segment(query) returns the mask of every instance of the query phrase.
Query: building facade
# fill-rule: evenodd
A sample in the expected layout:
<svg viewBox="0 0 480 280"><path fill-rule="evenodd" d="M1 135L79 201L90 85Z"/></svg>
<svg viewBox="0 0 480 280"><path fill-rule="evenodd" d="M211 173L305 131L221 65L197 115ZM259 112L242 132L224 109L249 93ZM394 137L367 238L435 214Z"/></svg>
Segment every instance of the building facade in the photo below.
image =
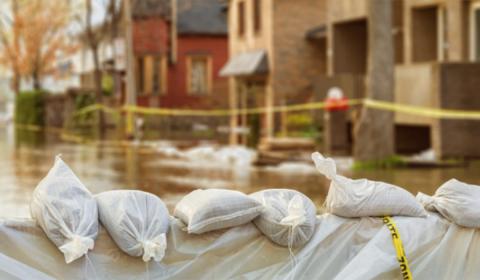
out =
<svg viewBox="0 0 480 280"><path fill-rule="evenodd" d="M163 0L149 0L147 1L135 1L133 9L133 38L135 62L137 104L141 106L176 108L226 108L228 104L228 83L226 79L219 76L219 71L228 58L227 33L226 16L221 3L215 0L200 1L188 0L167 1Z"/></svg>
<svg viewBox="0 0 480 280"><path fill-rule="evenodd" d="M311 92L312 81L326 71L325 54L325 41L323 36L307 38L306 34L325 22L325 0L229 0L228 5L228 15L230 59L221 72L222 76L230 77L229 87L231 107L237 109L259 107L271 108L275 106L284 105L297 97ZM275 116L272 110L268 111L257 118L253 117L232 117L231 124L233 132L239 127L259 127L257 132L262 139L272 139L284 126L284 119L280 116ZM244 143L248 141L246 135L240 136L232 132L230 143Z"/></svg>
<svg viewBox="0 0 480 280"><path fill-rule="evenodd" d="M454 0L394 0L392 7L392 34L395 52L394 85L394 103L434 108L461 110L478 110L480 106L480 83L478 77L480 73L480 1ZM367 59L371 54L368 47L368 0L329 0L327 4L328 9L327 26L327 77L323 80L331 86L348 88L348 81L355 79L363 80L367 71ZM472 120L457 120L427 117L400 113L395 113L396 151L400 153L413 153L431 147L439 158L452 157L480 157L480 149L476 149L475 140L479 135L480 122ZM364 86L359 89L345 91L351 98L368 96Z"/></svg>

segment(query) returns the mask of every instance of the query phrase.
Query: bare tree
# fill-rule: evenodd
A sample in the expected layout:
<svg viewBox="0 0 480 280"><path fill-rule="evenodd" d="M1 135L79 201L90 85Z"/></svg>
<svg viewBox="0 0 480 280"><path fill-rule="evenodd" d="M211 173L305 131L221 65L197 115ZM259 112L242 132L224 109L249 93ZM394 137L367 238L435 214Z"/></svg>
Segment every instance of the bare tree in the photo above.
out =
<svg viewBox="0 0 480 280"><path fill-rule="evenodd" d="M11 87L17 95L20 90L20 82L21 78L20 67L21 62L20 61L21 56L17 55L20 49L20 37L21 25L18 16L19 5L17 0L11 0L10 6L11 8L11 16L4 12L1 13L0 30L0 39L1 45L0 54L0 64L4 65L11 69L13 76Z"/></svg>
<svg viewBox="0 0 480 280"><path fill-rule="evenodd" d="M59 53L65 53L72 52L76 46L69 42L66 32L67 27L70 21L70 6L67 0L55 2L39 0L31 0L27 1L15 0L11 0L10 5L10 10L1 14L0 37L0 43L2 50L0 53L0 63L10 69L13 75L12 84L12 89L18 93L20 89L20 81L22 77L26 77L31 78L35 89L41 89L41 78L55 67L56 55Z"/></svg>
<svg viewBox="0 0 480 280"><path fill-rule="evenodd" d="M121 6L119 0L108 0L105 6L105 16L103 21L96 26L93 26L93 0L85 0L85 29L84 36L85 42L89 49L92 55L94 67L94 84L96 103L103 104L102 71L102 67L100 59L100 48L102 43L110 43L113 50L114 41L118 33L118 28L121 17ZM100 131L102 131L105 124L104 115L100 110L99 113L99 121Z"/></svg>
<svg viewBox="0 0 480 280"><path fill-rule="evenodd" d="M99 32L95 32L92 21L93 19L93 15L92 0L85 0L86 13L85 24L85 36L86 42L92 54L94 66L94 83L96 102L100 104L103 103L102 77L102 74L99 56L99 50L102 37ZM104 123L104 117L103 113L99 110L99 121L100 131L104 130L103 129Z"/></svg>

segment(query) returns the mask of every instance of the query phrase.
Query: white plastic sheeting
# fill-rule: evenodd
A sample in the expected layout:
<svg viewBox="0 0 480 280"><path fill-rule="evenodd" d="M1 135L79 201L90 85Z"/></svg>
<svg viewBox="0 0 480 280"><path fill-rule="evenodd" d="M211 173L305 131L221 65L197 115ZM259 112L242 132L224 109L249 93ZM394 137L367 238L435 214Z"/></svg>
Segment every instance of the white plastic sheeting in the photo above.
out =
<svg viewBox="0 0 480 280"><path fill-rule="evenodd" d="M66 265L62 255L31 220L0 220L0 279L26 279L181 279L377 279L402 279L389 231L379 218L347 219L328 214L317 217L315 234L305 246L295 250L296 269L292 268L292 262L287 248L276 245L263 236L252 223L226 230L197 235L188 235L177 220L173 220L167 239L168 244L166 256L161 263L151 262L147 264L140 259L131 257L120 251L102 228L94 250L89 253L89 260L83 258ZM478 230L460 227L432 213L427 218L393 217L399 230L414 279L477 279L480 274L480 234Z"/></svg>

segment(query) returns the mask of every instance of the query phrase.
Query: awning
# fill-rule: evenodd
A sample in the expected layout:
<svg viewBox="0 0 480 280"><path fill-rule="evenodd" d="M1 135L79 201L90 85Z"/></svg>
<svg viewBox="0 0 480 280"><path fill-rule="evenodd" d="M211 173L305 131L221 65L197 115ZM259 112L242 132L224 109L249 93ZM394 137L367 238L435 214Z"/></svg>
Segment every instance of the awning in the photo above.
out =
<svg viewBox="0 0 480 280"><path fill-rule="evenodd" d="M259 50L255 51L246 52L233 56L220 71L220 76L224 77L231 76L245 76L250 75L263 74L268 73L268 63L267 54L265 50Z"/></svg>
<svg viewBox="0 0 480 280"><path fill-rule="evenodd" d="M326 25L319 25L321 26L317 26L311 29L306 32L305 37L310 40L314 40L325 39L327 35L327 29Z"/></svg>

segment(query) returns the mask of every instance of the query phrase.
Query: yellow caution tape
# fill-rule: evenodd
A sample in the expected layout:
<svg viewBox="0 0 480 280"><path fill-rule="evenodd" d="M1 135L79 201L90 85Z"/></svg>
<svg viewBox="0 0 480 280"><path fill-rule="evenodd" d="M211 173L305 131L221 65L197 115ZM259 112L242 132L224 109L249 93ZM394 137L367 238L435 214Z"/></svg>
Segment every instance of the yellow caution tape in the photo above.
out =
<svg viewBox="0 0 480 280"><path fill-rule="evenodd" d="M313 102L309 103L282 106L239 109L222 109L206 110L184 109L158 108L154 108L135 106L125 106L118 108L114 108L101 104L93 104L83 108L71 116L75 117L97 111L102 111L110 114L114 114L118 117L124 112L127 118L126 123L126 129L129 134L133 133L134 129L134 114L147 115L176 116L215 116L222 117L256 114L284 112L294 112L312 110L323 110L327 106L326 102ZM407 114L434 118L455 119L480 120L480 111L457 110L432 108L408 105L369 99L352 99L347 101L348 106L364 105L365 107L379 110L383 110ZM23 125L21 128L38 131L44 128L39 126Z"/></svg>
<svg viewBox="0 0 480 280"><path fill-rule="evenodd" d="M102 111L108 113L116 114L120 113L120 110L106 106L102 104L92 104L81 109L73 114L74 117L77 116L86 114L97 111L101 110Z"/></svg>
<svg viewBox="0 0 480 280"><path fill-rule="evenodd" d="M23 124L15 124L15 128L26 130L33 131L40 131L44 128L42 127L37 125Z"/></svg>
<svg viewBox="0 0 480 280"><path fill-rule="evenodd" d="M119 109L111 108L97 104L91 105L81 110L75 114L79 115L91 112L97 110L101 110L111 112L117 112L122 111L146 115L155 115L178 116L226 116L250 114L260 114L270 112L290 112L310 110L323 109L327 106L325 102L316 102L312 103L270 107L272 108L265 107L241 109L220 109L206 110L184 109L154 108L135 106L125 106ZM353 99L346 102L350 106L362 104L362 99Z"/></svg>
<svg viewBox="0 0 480 280"><path fill-rule="evenodd" d="M409 280L413 279L409 266L406 254L405 253L400 235L396 226L392 218L386 215L383 219L384 224L386 225L390 232L395 250L396 250L397 260L400 266L400 268L403 279L409 279Z"/></svg>
<svg viewBox="0 0 480 280"><path fill-rule="evenodd" d="M85 114L95 111L101 110L107 113L118 114L122 112L146 115L179 116L228 116L257 114L261 114L269 112L275 113L280 112L292 112L312 110L318 110L325 109L327 103L323 102L314 102L301 104L270 107L272 108L265 107L241 109L219 109L207 110L185 109L157 108L153 108L137 106L126 106L119 108L113 108L99 104L94 104L86 107L75 113L74 116ZM480 111L457 110L447 109L441 109L401 104L383 101L368 99L353 99L346 102L350 106L362 105L373 109L390 111L407 114L434 118L451 119L459 119L480 120Z"/></svg>
<svg viewBox="0 0 480 280"><path fill-rule="evenodd" d="M127 111L126 128L126 132L128 136L129 137L133 136L135 128L134 127L134 116L132 112L130 110L128 113Z"/></svg>
<svg viewBox="0 0 480 280"><path fill-rule="evenodd" d="M392 102L381 101L369 99L364 99L363 104L367 107L375 109L391 111L413 115L429 117L435 118L450 119L461 119L480 120L480 111L455 110L449 109L440 109L409 105L392 103Z"/></svg>

